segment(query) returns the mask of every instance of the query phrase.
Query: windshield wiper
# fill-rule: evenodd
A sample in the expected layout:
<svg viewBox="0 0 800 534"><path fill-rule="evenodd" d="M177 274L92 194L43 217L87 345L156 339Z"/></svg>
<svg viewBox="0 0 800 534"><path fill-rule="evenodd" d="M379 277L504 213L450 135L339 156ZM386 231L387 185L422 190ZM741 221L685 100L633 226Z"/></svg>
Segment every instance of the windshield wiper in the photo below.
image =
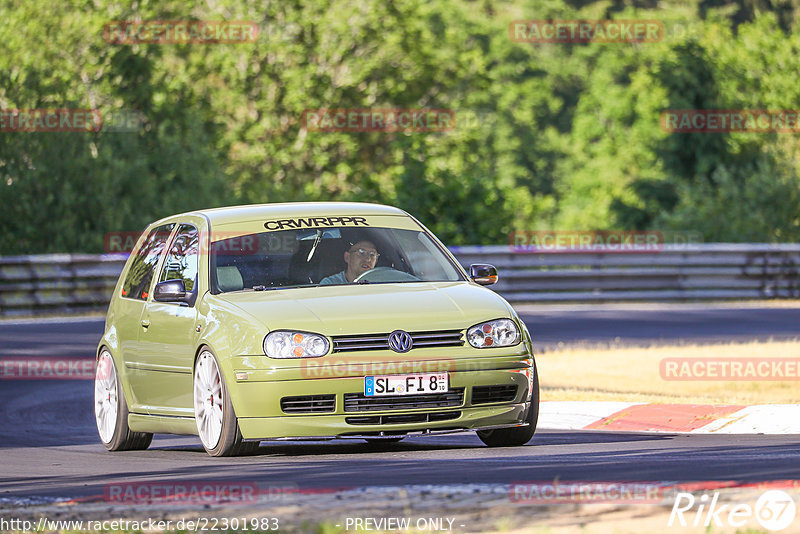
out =
<svg viewBox="0 0 800 534"><path fill-rule="evenodd" d="M284 289L295 287L299 287L297 286L273 286L255 285L257 286L253 286L252 290L257 291L268 291Z"/></svg>
<svg viewBox="0 0 800 534"><path fill-rule="evenodd" d="M244 291L254 290L252 291L266 291L281 290L297 288L310 287L314 287L318 284L300 284L298 285L276 286L269 285L271 286L257 285L252 287L252 288L244 289Z"/></svg>

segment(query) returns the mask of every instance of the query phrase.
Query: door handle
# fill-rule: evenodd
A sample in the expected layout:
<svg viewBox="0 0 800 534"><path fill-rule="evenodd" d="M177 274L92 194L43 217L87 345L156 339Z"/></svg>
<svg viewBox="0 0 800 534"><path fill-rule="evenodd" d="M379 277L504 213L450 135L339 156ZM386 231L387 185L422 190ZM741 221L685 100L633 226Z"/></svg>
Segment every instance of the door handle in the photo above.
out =
<svg viewBox="0 0 800 534"><path fill-rule="evenodd" d="M141 323L142 327L146 329L147 328L151 325L150 321L146 319L145 319L141 321Z"/></svg>

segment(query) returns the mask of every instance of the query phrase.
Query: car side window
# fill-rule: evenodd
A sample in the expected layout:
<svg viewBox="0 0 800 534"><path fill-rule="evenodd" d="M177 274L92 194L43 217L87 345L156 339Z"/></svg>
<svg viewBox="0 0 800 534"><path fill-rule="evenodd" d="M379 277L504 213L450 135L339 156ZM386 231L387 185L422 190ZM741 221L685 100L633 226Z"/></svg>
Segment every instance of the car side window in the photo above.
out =
<svg viewBox="0 0 800 534"><path fill-rule="evenodd" d="M186 291L193 292L197 281L199 257L199 232L193 225L181 224L170 248L158 282L174 280L183 280Z"/></svg>
<svg viewBox="0 0 800 534"><path fill-rule="evenodd" d="M173 222L155 228L148 234L139 247L132 252L131 264L122 287L121 296L138 300L147 300L150 287L159 259L166 246L169 237L175 225Z"/></svg>

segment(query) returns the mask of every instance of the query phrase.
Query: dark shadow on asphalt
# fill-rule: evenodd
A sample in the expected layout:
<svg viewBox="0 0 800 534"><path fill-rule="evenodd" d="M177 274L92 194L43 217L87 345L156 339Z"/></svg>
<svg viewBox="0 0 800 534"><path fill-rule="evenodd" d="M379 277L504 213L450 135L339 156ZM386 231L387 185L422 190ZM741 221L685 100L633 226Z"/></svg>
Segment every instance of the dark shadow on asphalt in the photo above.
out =
<svg viewBox="0 0 800 534"><path fill-rule="evenodd" d="M298 457L331 454L362 455L372 453L395 453L404 452L449 450L490 449L477 440L474 434L467 433L453 436L412 437L396 443L376 444L360 440L293 441L289 442L263 441L257 451L246 456L255 457ZM570 445L587 444L626 443L649 441L661 441L674 439L677 434L632 433L617 433L605 431L558 432L539 431L527 446ZM159 447L156 441L149 450L167 451L206 454L200 445L169 445ZM498 450L509 450L513 448L501 448Z"/></svg>
<svg viewBox="0 0 800 534"><path fill-rule="evenodd" d="M409 438L401 442L388 444L378 447L360 440L297 441L287 442L263 442L255 452L237 458L266 459L316 457L328 455L349 455L366 457L375 454L390 454L436 451L462 451L485 450L488 455L495 451L523 451L525 455L532 453L532 448L554 446L586 446L610 444L631 444L645 442L670 442L677 439L710 438L705 435L595 431L579 431L569 432L539 431L528 444L522 447L512 447L490 448L482 444L474 434L467 433L445 437ZM160 446L155 442L148 451L170 453L190 453L187 459L206 458L206 453L200 445L187 444ZM725 436L733 440L736 436ZM718 440L723 436L715 436Z"/></svg>
<svg viewBox="0 0 800 534"><path fill-rule="evenodd" d="M435 438L431 438L432 442L428 443L412 442L403 442L377 447L362 440L322 441L310 442L306 441L286 442L262 442L260 447L254 452L243 457L295 457L329 455L363 455L371 453L381 453L447 450L486 448L481 444L453 444L435 443ZM169 446L163 447L151 446L150 450L154 450L206 454L205 450L200 446Z"/></svg>
<svg viewBox="0 0 800 534"><path fill-rule="evenodd" d="M648 441L660 441L673 439L679 434L624 432L594 431L547 431L543 429L536 432L530 444L537 445L573 445L582 443L585 444L618 443Z"/></svg>
<svg viewBox="0 0 800 534"><path fill-rule="evenodd" d="M341 458L320 457L364 450L357 446L341 449L337 447L280 445L278 455L265 446L256 456L235 458L211 458L194 446L115 454L122 469L112 473L88 473L78 476L40 476L22 480L0 478L1 496L102 496L108 484L151 481L155 483L197 481L256 483L262 486L286 485L304 490L352 487L402 485L493 484L533 481L650 481L677 482L731 480L751 482L800 478L800 436L784 436L780 443L758 446L754 436L725 436L726 444L720 446L721 436L706 436L706 440L678 444L668 439L644 449L613 445L600 450L587 448L584 441L573 447L559 445L560 453L535 442L523 447L504 449L486 449L480 457L412 456L394 457L390 454L364 454ZM155 469L147 457L174 455L190 464L168 469ZM403 452L419 451L419 447L414 444ZM739 444L741 437L748 442Z"/></svg>

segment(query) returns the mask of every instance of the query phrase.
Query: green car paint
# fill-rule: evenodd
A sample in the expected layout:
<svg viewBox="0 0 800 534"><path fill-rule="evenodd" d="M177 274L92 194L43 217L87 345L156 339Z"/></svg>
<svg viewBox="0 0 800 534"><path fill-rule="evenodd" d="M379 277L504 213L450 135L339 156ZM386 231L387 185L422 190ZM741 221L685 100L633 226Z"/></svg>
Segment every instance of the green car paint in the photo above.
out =
<svg viewBox="0 0 800 534"><path fill-rule="evenodd" d="M538 414L538 383L530 334L511 306L499 295L471 279L445 247L418 221L398 208L363 203L287 203L220 208L177 215L155 222L146 229L123 269L109 305L104 334L98 346L98 358L107 350L117 370L121 401L117 429L121 441L106 448L145 448L152 433L198 434L194 389L196 361L202 350L213 352L232 411L221 408L237 444L269 439L358 437L369 439L451 431L480 430L479 435L489 445L520 445L532 437ZM428 376L432 373L445 373L456 398L439 402L424 393L418 406L400 396L382 396L375 406L346 407L345 397L364 396L366 376ZM374 281L341 285L317 285L356 241L365 236L379 243L381 265L362 275ZM403 353L384 347L334 351L334 340L353 336L384 335L397 331L437 337L442 332L459 335L459 343L415 347ZM316 333L327 341L327 353L319 357L275 358L266 355L264 344L266 334L284 330L293 332L292 343ZM468 342L467 328L498 319L509 319L518 332L518 341L508 346L475 347ZM170 301L155 300L156 283L180 281L187 293ZM205 447L213 455L241 453L241 447L219 447ZM333 396L333 403L314 405L314 396ZM307 411L284 409L297 397ZM510 397L491 397L502 386L510 386ZM357 248L351 254L370 255Z"/></svg>

